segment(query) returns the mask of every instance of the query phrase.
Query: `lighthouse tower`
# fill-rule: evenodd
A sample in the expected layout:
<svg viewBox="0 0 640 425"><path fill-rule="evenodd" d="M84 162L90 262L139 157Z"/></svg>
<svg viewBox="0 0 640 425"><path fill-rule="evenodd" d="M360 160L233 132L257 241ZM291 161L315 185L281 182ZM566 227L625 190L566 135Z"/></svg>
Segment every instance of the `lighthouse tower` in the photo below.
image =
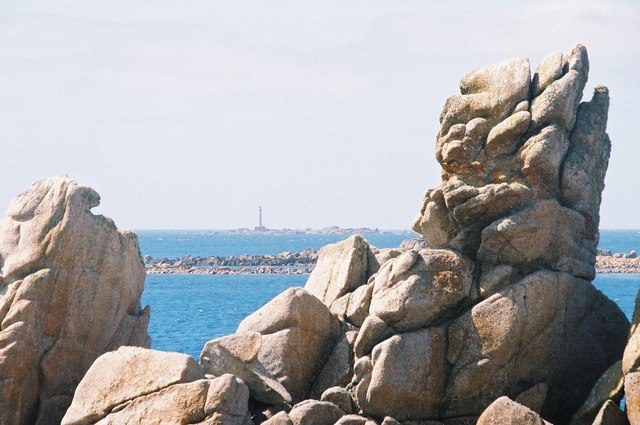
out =
<svg viewBox="0 0 640 425"><path fill-rule="evenodd" d="M263 226L262 213L262 206L259 206L258 209L259 216L258 219L258 227L257 225L254 229L258 231L265 230L267 229L265 228L267 227Z"/></svg>

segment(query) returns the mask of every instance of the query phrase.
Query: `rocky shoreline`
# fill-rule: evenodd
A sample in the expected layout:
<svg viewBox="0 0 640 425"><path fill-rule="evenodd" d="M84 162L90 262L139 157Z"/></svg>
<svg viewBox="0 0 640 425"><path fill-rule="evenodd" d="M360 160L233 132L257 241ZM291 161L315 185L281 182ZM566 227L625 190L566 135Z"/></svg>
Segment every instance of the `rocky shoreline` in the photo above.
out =
<svg viewBox="0 0 640 425"><path fill-rule="evenodd" d="M90 212L101 202L97 192L64 176L40 180L13 200L0 224L0 425L180 424L265 425L640 425L640 296L630 324L620 307L595 287L600 199L611 146L606 130L609 99L607 87L597 86L591 101L581 102L589 67L586 49L578 44L566 53L550 53L533 72L526 57L514 58L470 72L460 81L460 94L448 97L441 116L435 155L443 170L441 184L427 190L412 228L423 236L393 249L375 249L359 234L323 247L319 252L285 253L278 255L142 260L135 233L119 230L111 219ZM153 350L148 332L151 308L141 306L146 271L152 266L160 269L297 270L314 268L303 287L290 287L242 320L233 334L207 340L198 361L185 354ZM636 262L636 255L600 252L600 268L629 271ZM387 199L372 196L372 206Z"/></svg>
<svg viewBox="0 0 640 425"><path fill-rule="evenodd" d="M313 270L318 258L318 251L311 248L304 251L295 253L285 252L275 255L240 255L224 257L218 256L203 257L193 256L186 256L179 258L154 258L150 256L144 256L144 262L147 274L179 274L216 275L273 274L310 274ZM603 274L640 274L640 257L637 257L635 251L628 253L612 253L608 251L599 251L596 260L596 273ZM398 250L405 250L413 247L409 241L405 241Z"/></svg>

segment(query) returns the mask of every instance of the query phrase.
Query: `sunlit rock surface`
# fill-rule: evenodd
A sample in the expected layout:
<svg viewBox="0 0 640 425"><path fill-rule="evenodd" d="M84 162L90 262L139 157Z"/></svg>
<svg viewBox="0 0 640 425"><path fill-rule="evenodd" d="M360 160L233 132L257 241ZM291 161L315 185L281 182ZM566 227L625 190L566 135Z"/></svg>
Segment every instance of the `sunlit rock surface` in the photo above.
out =
<svg viewBox="0 0 640 425"><path fill-rule="evenodd" d="M38 181L11 202L5 218L0 221L0 424L58 424L70 403L77 385L96 358L105 352L126 345L149 346L147 327L150 309L141 309L140 302L145 273L135 234L117 229L112 220L102 216L92 214L90 210L99 204L100 198L96 191L63 176Z"/></svg>

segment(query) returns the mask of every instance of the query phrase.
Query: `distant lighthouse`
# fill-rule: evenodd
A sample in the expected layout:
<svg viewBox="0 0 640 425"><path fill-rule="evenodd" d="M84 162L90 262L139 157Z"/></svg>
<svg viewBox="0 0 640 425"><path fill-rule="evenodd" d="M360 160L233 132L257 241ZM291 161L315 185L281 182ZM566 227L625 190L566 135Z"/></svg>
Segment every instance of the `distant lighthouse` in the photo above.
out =
<svg viewBox="0 0 640 425"><path fill-rule="evenodd" d="M263 226L262 213L262 206L259 206L258 209L259 216L258 219L259 222L257 227L255 227L255 230L266 230L266 227Z"/></svg>

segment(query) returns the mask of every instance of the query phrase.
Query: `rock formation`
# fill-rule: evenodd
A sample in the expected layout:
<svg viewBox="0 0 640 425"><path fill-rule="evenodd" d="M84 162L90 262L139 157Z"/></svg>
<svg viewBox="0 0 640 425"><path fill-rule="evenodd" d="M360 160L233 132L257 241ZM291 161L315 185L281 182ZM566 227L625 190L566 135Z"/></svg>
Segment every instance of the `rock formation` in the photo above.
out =
<svg viewBox="0 0 640 425"><path fill-rule="evenodd" d="M340 326L338 321L318 299L300 288L291 288L282 293L253 314L246 318L239 326L236 334L207 342L203 350L201 361L207 373L218 376L224 373L232 373L244 381L250 388L253 398L264 403L289 403L302 400L313 378L329 355L329 351L338 336Z"/></svg>
<svg viewBox="0 0 640 425"><path fill-rule="evenodd" d="M625 320L620 311L587 281L593 278L598 232L600 198L611 145L605 132L609 99L607 88L598 86L591 101L580 103L589 68L586 49L579 45L567 52L548 55L530 78L528 59L516 58L472 72L460 81L461 94L448 99L440 118L441 126L437 139L436 156L443 169L441 186L428 191L413 228L423 234L430 248L441 248L465 256L474 264L476 292L466 297L467 303L476 304L449 322L446 355L450 368L438 393L443 416L476 415L501 394L515 397L529 386L544 382L548 389L541 416L556 423L566 423L588 394L593 383L618 357L625 340Z"/></svg>
<svg viewBox="0 0 640 425"><path fill-rule="evenodd" d="M399 249L377 250L359 236L323 248L305 288L290 288L243 321L235 334L207 342L201 354L202 367L215 381L229 384L235 421L246 420L245 407L254 424L320 425L471 424L568 424L573 419L599 423L621 419L617 404L623 373L631 418L640 417L639 343L630 344L620 365L630 325L618 307L593 287L600 200L610 147L606 130L608 89L598 86L591 101L580 103L589 68L586 49L578 45L565 54L555 52L544 59L532 76L527 58L515 58L471 72L460 83L461 94L448 99L442 112L435 154L443 169L441 185L427 192L414 226L430 248L416 244ZM105 354L94 365L81 384L64 422L71 424L91 423L127 411L127 420L154 409L163 389L154 367L130 373L143 383L120 382L110 369L134 370L128 356L115 362L116 354ZM95 379L118 392L112 402L97 402L89 388ZM183 413L184 405L171 412L180 420L201 421L211 413L204 395L193 402L200 414L195 420ZM172 381L166 389L202 381L202 373ZM631 341L640 340L640 331L633 329Z"/></svg>
<svg viewBox="0 0 640 425"><path fill-rule="evenodd" d="M227 373L213 379L207 379L201 366L190 356L178 353L171 353L135 347L122 347L98 358L88 371L77 389L73 402L62 421L62 425L80 425L96 423L113 425L141 423L241 425L249 421L247 407L249 392L247 386L241 381Z"/></svg>
<svg viewBox="0 0 640 425"><path fill-rule="evenodd" d="M550 425L550 423L542 419L539 414L528 408L503 396L494 401L482 414L477 421L477 425Z"/></svg>
<svg viewBox="0 0 640 425"><path fill-rule="evenodd" d="M607 88L597 87L591 102L580 103L588 71L587 49L578 45L566 54L554 53L546 58L531 78L528 60L519 57L475 71L461 79L461 94L448 99L440 118L441 125L436 144L436 157L443 169L441 186L428 191L414 226L431 249L406 252L382 265L369 284L372 294L368 315L361 326L355 343L356 365L352 384L356 401L363 412L377 418L388 415L400 420L474 418L499 396L515 397L537 385L545 384L541 415L556 423L567 423L602 373L619 358L626 336L627 322L620 310L589 283L593 276L598 235L599 203L611 144L605 132L608 106Z"/></svg>
<svg viewBox="0 0 640 425"><path fill-rule="evenodd" d="M149 309L140 309L140 298L144 282L144 270L135 234L118 230L110 219L92 214L90 210L99 204L99 195L92 189L62 176L38 181L11 202L5 219L0 220L0 424L58 424L70 404L76 387L95 359L103 353L123 345L150 345L147 333Z"/></svg>
<svg viewBox="0 0 640 425"><path fill-rule="evenodd" d="M373 419L453 421L474 421L497 397L510 396L539 410L542 417L556 423L568 423L602 373L620 358L625 343L628 323L621 311L588 282L594 277L600 200L611 145L605 130L609 96L605 87L597 87L591 101L580 103L589 68L586 49L578 45L565 54L555 53L545 58L532 77L527 58L515 58L471 72L460 81L461 94L448 99L440 118L441 125L436 144L436 157L443 169L441 186L428 191L414 227L431 247L378 252L358 236L322 249L317 266L303 290L288 293L306 305L310 293L323 302L329 311L314 306L304 319L288 320L287 332L310 327L308 320L321 320L320 338L331 351L299 356L310 372L293 390L290 372L282 369L284 354L263 355L266 325L256 334L241 324L237 335L210 342L203 352L203 363L213 375L235 370L220 362L212 347L233 346L225 351L254 371L268 371L259 388L275 379L293 396L277 400L292 403L322 395L317 383L320 378L323 389L350 395L355 409L341 411ZM288 313L271 302L249 322L258 323L262 317L288 318ZM328 313L340 319L342 338L330 338ZM306 347L290 339L283 343L290 354ZM264 402L261 393L248 384L253 397Z"/></svg>

